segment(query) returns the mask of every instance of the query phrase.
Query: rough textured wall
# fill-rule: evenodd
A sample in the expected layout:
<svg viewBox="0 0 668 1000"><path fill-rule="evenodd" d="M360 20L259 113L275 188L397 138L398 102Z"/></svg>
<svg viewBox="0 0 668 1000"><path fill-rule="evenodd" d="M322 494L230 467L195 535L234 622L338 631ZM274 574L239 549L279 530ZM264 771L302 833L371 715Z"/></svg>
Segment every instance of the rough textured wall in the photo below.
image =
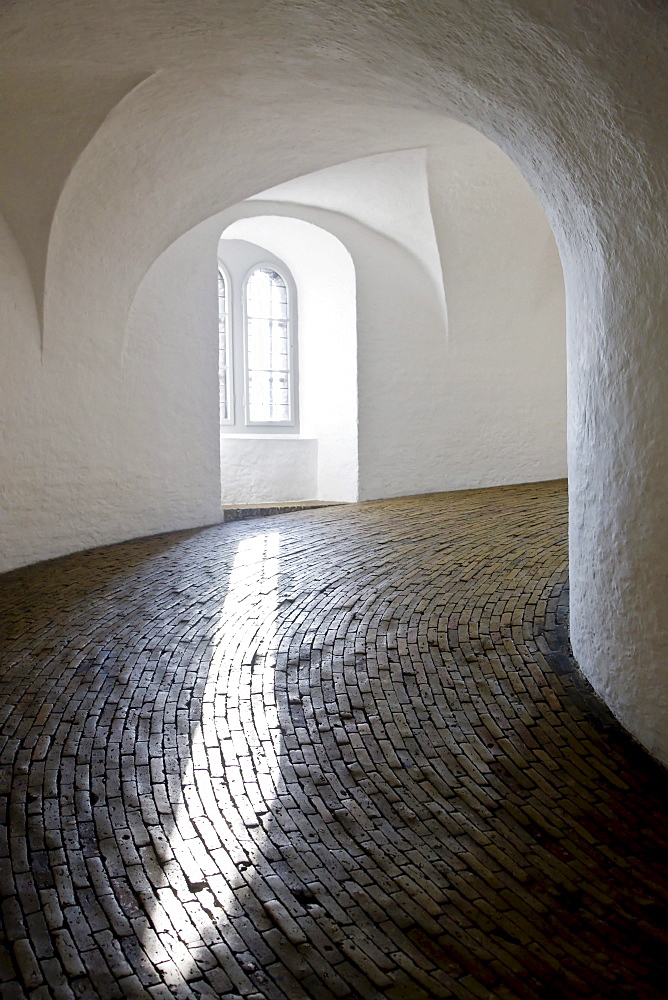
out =
<svg viewBox="0 0 668 1000"><path fill-rule="evenodd" d="M384 0L315 0L311 3L201 0L100 4L90 0L38 0L4 6L0 22L0 51L4 89L20 96L3 134L2 204L12 206L11 226L44 313L44 358L33 363L18 345L10 363L40 399L9 410L9 440L21 440L14 413L28 419L25 453L9 462L36 471L54 437L61 457L44 498L55 528L69 523L85 543L87 498L104 497L110 446L124 382L119 362L128 310L144 273L173 240L217 211L282 181L356 156L433 143L435 134L452 134L448 114L464 120L497 142L518 164L548 211L564 265L568 305L572 638L581 666L621 719L653 752L668 760L668 701L665 591L668 398L665 382L665 263L668 240L666 184L666 48L668 11L661 0L424 0L407 6ZM51 145L43 139L58 73L79 84L60 89L60 126ZM8 290L10 317L30 314L29 298L16 288ZM36 226L33 199L25 195L25 187L48 192ZM126 94L111 110L109 95ZM33 337L31 320L18 336ZM45 296L38 280L45 266Z"/></svg>
<svg viewBox="0 0 668 1000"><path fill-rule="evenodd" d="M147 277L135 302L128 333L110 353L83 343L70 345L70 350L39 349L39 328L20 258L5 240L0 297L4 321L0 329L3 346L1 422L2 472L0 491L0 565L4 569L79 549L176 527L187 527L219 519L216 345L201 338L197 320L208 308L216 321L215 266L217 233L211 241L214 256L207 270L205 253L199 254L203 264L194 272L184 266L193 256L191 235L171 248L163 262L164 286ZM162 295L163 287L170 287L169 304ZM213 275L212 294L208 294L210 271Z"/></svg>
<svg viewBox="0 0 668 1000"><path fill-rule="evenodd" d="M360 496L371 498L556 478L566 475L565 328L563 278L554 239L536 198L509 159L478 134L459 125L449 141L423 149L382 154L331 167L276 187L260 196L291 204L290 212L309 216L316 209L325 209L319 224L334 229L353 255L358 276Z"/></svg>

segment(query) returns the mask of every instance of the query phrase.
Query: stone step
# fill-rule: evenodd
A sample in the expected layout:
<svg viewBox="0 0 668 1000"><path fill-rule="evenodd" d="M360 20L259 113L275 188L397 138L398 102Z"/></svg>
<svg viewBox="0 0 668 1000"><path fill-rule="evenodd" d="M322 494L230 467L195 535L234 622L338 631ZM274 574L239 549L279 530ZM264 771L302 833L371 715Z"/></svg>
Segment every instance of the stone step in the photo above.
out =
<svg viewBox="0 0 668 1000"><path fill-rule="evenodd" d="M343 505L342 502L332 501L310 501L272 502L250 504L240 504L222 505L224 523L298 511Z"/></svg>

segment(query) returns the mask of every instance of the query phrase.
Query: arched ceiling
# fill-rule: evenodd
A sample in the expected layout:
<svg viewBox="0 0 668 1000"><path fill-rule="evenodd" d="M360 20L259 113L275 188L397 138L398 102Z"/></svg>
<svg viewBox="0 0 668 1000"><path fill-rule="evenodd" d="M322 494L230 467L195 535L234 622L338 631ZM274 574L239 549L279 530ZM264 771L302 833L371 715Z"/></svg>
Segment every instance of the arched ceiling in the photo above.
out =
<svg viewBox="0 0 668 1000"><path fill-rule="evenodd" d="M408 5L394 2L250 0L136 0L105 5L92 0L35 0L5 6L0 19L0 56L6 88L5 153L0 188L8 222L25 255L38 301L46 282L46 327L64 322L56 302L49 317L50 287L113 288L113 301L98 305L98 315L125 310L143 273L163 249L194 224L251 194L325 166L373 153L435 143L466 141L451 119L465 120L495 140L514 158L542 198L558 232L563 213L581 213L597 201L590 182L606 183L594 134L614 140L617 159L638 156L617 119L633 110L634 95L615 91L630 58L626 43L630 31L642 38L647 59L634 67L641 91L661 43L661 4L544 2L537 0L435 0ZM645 106L634 124L647 133L660 126L661 117Z"/></svg>

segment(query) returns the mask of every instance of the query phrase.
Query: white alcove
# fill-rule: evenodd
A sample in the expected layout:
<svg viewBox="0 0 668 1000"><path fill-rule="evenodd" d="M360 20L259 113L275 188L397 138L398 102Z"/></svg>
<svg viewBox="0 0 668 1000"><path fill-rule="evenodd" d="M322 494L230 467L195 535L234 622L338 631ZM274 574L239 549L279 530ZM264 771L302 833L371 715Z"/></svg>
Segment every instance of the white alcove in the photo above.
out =
<svg viewBox="0 0 668 1000"><path fill-rule="evenodd" d="M257 264L266 263L288 278L295 336L294 375L296 385L295 418L292 426L248 426L241 417L233 424L221 422L221 495L223 504L297 501L306 500L355 501L358 497L357 418L357 355L355 270L349 253L337 238L317 226L299 219L275 216L242 218L225 229L218 247L219 264L229 279L228 310L237 399L237 413L243 412L237 396L245 390L243 365L244 323L243 293L248 272Z"/></svg>

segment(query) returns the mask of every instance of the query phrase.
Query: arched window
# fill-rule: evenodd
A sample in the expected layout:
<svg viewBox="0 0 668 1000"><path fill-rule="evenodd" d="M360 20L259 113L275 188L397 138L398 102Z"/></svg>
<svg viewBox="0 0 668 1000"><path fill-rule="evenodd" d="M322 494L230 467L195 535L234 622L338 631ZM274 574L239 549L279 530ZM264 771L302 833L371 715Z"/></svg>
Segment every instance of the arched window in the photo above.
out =
<svg viewBox="0 0 668 1000"><path fill-rule="evenodd" d="M247 279L245 293L246 343L246 411L248 424L290 424L292 420L292 407L291 336L288 303L288 289L285 281L277 271L269 266L254 268Z"/></svg>
<svg viewBox="0 0 668 1000"><path fill-rule="evenodd" d="M296 289L287 268L259 246L238 241L227 247L224 263L219 258L218 267L219 356L220 427L227 433L298 432L296 314Z"/></svg>

